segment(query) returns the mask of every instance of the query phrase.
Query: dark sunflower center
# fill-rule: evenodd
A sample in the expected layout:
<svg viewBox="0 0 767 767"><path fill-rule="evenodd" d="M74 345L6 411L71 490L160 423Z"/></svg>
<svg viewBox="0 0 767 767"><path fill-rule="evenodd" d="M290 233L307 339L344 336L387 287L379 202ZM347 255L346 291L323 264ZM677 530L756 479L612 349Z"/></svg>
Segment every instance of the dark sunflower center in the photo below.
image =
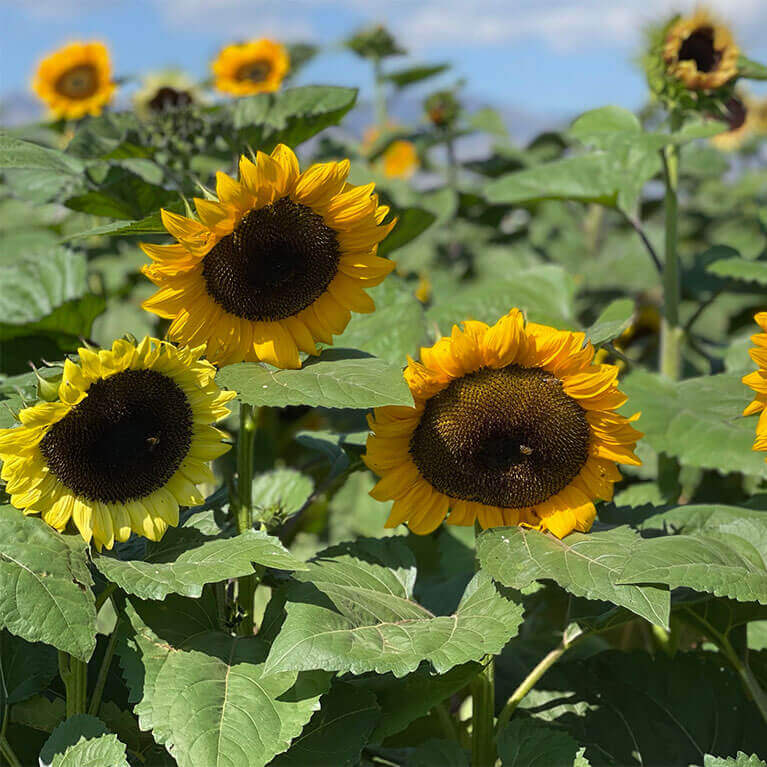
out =
<svg viewBox="0 0 767 767"><path fill-rule="evenodd" d="M206 256L203 263L203 275L209 295L230 314L253 321L280 320L296 314L311 304L325 291L337 272L340 253L336 233L324 223L323 218L306 206L294 202L288 198L281 198L274 203L248 213L233 232L219 241Z"/></svg>
<svg viewBox="0 0 767 767"><path fill-rule="evenodd" d="M168 87L163 87L158 90L154 96L148 103L150 108L155 111L161 112L170 109L188 106L192 103L192 98L188 92Z"/></svg>
<svg viewBox="0 0 767 767"><path fill-rule="evenodd" d="M507 508L531 507L549 499L569 484L587 460L590 430L584 411L577 402L564 393L559 379L546 371L512 365L502 369L485 368L456 380L428 401L420 421L410 440L410 453L421 474L434 488L451 497Z"/></svg>
<svg viewBox="0 0 767 767"><path fill-rule="evenodd" d="M265 60L254 60L243 65L237 70L236 77L237 80L248 80L254 82L262 82L267 79L271 71L271 65L269 61Z"/></svg>
<svg viewBox="0 0 767 767"><path fill-rule="evenodd" d="M94 94L98 88L98 74L95 68L89 64L84 64L73 68L63 73L56 82L55 89L61 94L72 99L83 99L88 98Z"/></svg>
<svg viewBox="0 0 767 767"><path fill-rule="evenodd" d="M76 495L95 501L120 503L145 497L166 484L176 471L189 451L192 434L192 411L185 394L173 380L155 371L147 370L128 370L95 382L88 389L87 396L62 419L51 426L40 444L40 449L51 472Z"/></svg>
<svg viewBox="0 0 767 767"><path fill-rule="evenodd" d="M713 71L718 65L721 59L721 52L714 49L714 30L710 27L701 27L693 32L683 43L680 48L678 58L682 60L693 60L698 71L706 73Z"/></svg>

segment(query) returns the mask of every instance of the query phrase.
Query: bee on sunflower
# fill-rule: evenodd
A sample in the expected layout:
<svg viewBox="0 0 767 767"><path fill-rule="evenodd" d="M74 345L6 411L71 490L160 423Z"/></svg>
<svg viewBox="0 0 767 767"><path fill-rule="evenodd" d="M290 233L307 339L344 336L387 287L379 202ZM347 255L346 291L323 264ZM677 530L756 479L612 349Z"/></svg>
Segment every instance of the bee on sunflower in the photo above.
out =
<svg viewBox="0 0 767 767"><path fill-rule="evenodd" d="M200 221L162 211L164 226L178 241L170 245L141 244L153 263L142 268L144 273L159 289L142 307L172 321L167 336L183 344L206 345L206 357L218 366L240 361L263 361L281 368L300 368L299 351L317 355L316 341L328 344L347 327L352 312L371 313L376 306L364 289L380 284L395 266L393 262L376 255L378 246L397 221L384 222L390 208L378 204L373 184L354 186L347 183L349 160L313 165L301 173L294 151L281 144L269 155L259 152L254 163L242 156L239 182L221 172L217 173L217 201L194 199Z"/></svg>
<svg viewBox="0 0 767 767"><path fill-rule="evenodd" d="M37 96L47 104L53 116L58 119L78 119L87 115L98 116L112 99L116 86L112 79L111 65L108 48L102 42L93 41L89 42L73 42L52 53L40 62L31 86Z"/></svg>
<svg viewBox="0 0 767 767"><path fill-rule="evenodd" d="M617 387L617 367L593 364L594 350L581 334L526 322L516 308L492 326L471 320L429 348L422 348L420 363L409 358L405 375L416 405L377 408L369 420L371 432L363 460L381 478L370 493L376 500L394 500L386 528L406 522L413 533L428 534L447 518L447 524L472 525L476 519L482 527L521 525L548 531L561 538L574 530L589 531L595 517L594 499L612 499L613 485L621 476L615 464L641 465L633 451L640 434L628 418L613 412L627 400Z"/></svg>
<svg viewBox="0 0 767 767"><path fill-rule="evenodd" d="M226 46L221 50L211 65L214 76L214 85L217 90L235 96L245 96L265 92L277 91L290 68L290 57L285 47L279 43L268 39L260 39Z"/></svg>
<svg viewBox="0 0 767 767"><path fill-rule="evenodd" d="M40 514L45 523L62 532L71 520L86 542L93 541L98 549L111 549L116 541L126 541L132 532L159 541L168 527L178 525L179 507L200 504L204 500L195 485L215 480L207 463L229 450L222 432L211 424L230 413L226 405L236 394L219 390L214 381L215 367L201 359L203 349L180 348L147 336L139 343L117 339L110 349L79 348L77 362L66 359L56 398L23 408L18 415L20 426L0 430L1 473L13 506L29 514Z"/></svg>

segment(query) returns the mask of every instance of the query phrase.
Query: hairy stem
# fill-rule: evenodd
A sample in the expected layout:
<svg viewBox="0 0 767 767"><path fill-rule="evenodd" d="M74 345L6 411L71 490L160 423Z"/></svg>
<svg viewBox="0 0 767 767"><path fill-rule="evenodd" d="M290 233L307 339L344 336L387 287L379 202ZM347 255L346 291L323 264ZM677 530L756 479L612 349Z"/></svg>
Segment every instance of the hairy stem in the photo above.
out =
<svg viewBox="0 0 767 767"><path fill-rule="evenodd" d="M58 652L59 672L66 691L66 718L79 714L84 714L86 710L87 688L87 664L63 651Z"/></svg>
<svg viewBox="0 0 767 767"><path fill-rule="evenodd" d="M494 673L494 658L491 656L481 672L473 679L470 686L472 697L472 767L493 767L496 759L496 750L494 726L494 704L495 696Z"/></svg>

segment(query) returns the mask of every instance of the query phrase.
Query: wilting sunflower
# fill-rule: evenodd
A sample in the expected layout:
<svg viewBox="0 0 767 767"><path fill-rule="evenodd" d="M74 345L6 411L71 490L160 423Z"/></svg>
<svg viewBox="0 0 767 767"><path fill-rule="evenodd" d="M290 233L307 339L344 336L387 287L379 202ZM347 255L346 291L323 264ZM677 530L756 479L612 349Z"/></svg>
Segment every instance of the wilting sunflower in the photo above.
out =
<svg viewBox="0 0 767 767"><path fill-rule="evenodd" d="M756 314L754 319L763 332L754 335L750 338L756 346L749 350L750 357L757 365L759 369L741 378L743 383L750 387L756 394L755 399L743 410L743 415L747 416L759 413L760 417L756 427L756 438L752 449L756 451L767 451L767 400L767 312L761 312Z"/></svg>
<svg viewBox="0 0 767 767"><path fill-rule="evenodd" d="M641 434L630 425L631 420L612 412L627 400L617 387L617 367L593 364L594 350L583 335L526 322L516 308L492 326L471 320L429 348L421 348L421 363L409 359L405 375L416 405L377 408L369 420L372 433L367 440L366 464L382 478L370 493L376 500L395 500L385 526L394 527L406 521L413 532L423 535L435 529L446 517L449 524L470 525L477 519L482 527L521 525L550 531L560 538L574 530L589 531L595 516L594 499L612 499L613 485L621 477L615 463L640 465L632 449Z"/></svg>
<svg viewBox="0 0 767 767"><path fill-rule="evenodd" d="M230 45L223 48L211 65L215 78L216 90L236 96L245 96L257 93L277 91L289 70L290 64L288 52L283 45L267 38L243 43Z"/></svg>
<svg viewBox="0 0 767 767"><path fill-rule="evenodd" d="M727 122L728 130L710 138L711 143L723 151L734 151L740 148L753 132L754 126L754 117L749 99L741 95L734 95L724 103L724 110L723 119Z"/></svg>
<svg viewBox="0 0 767 767"><path fill-rule="evenodd" d="M668 73L682 81L690 90L711 90L722 86L736 76L739 50L729 29L717 21L705 10L699 9L692 16L680 18L673 23L668 30L663 51L663 57Z"/></svg>
<svg viewBox="0 0 767 767"><path fill-rule="evenodd" d="M137 112L145 116L171 109L178 109L201 103L203 99L200 90L191 79L181 71L173 70L166 70L146 75L143 80L142 87L133 95L133 101Z"/></svg>
<svg viewBox="0 0 767 767"><path fill-rule="evenodd" d="M117 339L110 350L79 349L79 361L66 360L56 402L42 402L20 411L18 428L0 429L1 474L13 505L28 514L39 513L47 524L62 532L71 519L87 543L92 539L99 550L127 539L132 531L152 540L159 540L169 525L177 525L179 506L200 504L203 500L195 484L214 480L207 463L230 449L222 441L223 433L210 424L228 414L227 404L236 394L219 390L214 381L215 367L200 358L203 349L178 348L157 339L145 338L139 344Z"/></svg>
<svg viewBox="0 0 767 767"><path fill-rule="evenodd" d="M109 52L102 42L76 42L65 46L42 60L38 67L32 86L39 98L45 101L56 118L77 119L89 114L95 116L100 114L104 107L112 98L116 85L112 80Z"/></svg>
<svg viewBox="0 0 767 767"><path fill-rule="evenodd" d="M372 184L356 187L346 183L349 160L312 165L301 174L294 152L281 144L269 156L259 152L255 164L242 156L239 183L222 172L216 175L219 202L195 199L199 221L162 211L164 226L179 242L171 245L141 245L153 262L142 270L161 290L143 304L145 309L172 320L168 333L171 339L187 344L207 344L206 357L216 364L261 360L282 368L300 368L299 350L316 355L316 341L332 344L332 336L342 333L350 319L350 311L368 313L376 307L364 289L381 283L395 264L376 255L378 244L396 223L382 223L390 208L379 205Z"/></svg>

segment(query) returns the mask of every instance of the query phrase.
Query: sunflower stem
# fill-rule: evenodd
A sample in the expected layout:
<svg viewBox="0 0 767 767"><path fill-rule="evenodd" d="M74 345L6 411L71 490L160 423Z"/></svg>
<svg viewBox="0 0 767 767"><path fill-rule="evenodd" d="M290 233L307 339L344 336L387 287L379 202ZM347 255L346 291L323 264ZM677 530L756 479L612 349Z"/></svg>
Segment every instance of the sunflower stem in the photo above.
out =
<svg viewBox="0 0 767 767"><path fill-rule="evenodd" d="M498 716L497 731L499 735L508 723L512 715L520 703L544 675L584 634L579 626L573 633L565 632L559 645L547 654L533 669L516 689L507 702Z"/></svg>
<svg viewBox="0 0 767 767"><path fill-rule="evenodd" d="M374 76L374 88L375 120L382 134L385 129L387 120L387 108L385 92L385 85L383 75L381 58L377 56L373 58Z"/></svg>
<svg viewBox="0 0 767 767"><path fill-rule="evenodd" d="M494 676L494 657L490 656L488 661L481 672L475 676L470 685L472 697L472 767L493 767L496 760L496 752L494 720L495 683Z"/></svg>
<svg viewBox="0 0 767 767"><path fill-rule="evenodd" d="M60 675L66 689L66 713L67 717L85 713L86 709L87 689L87 664L63 651L59 651L58 656Z"/></svg>
<svg viewBox="0 0 767 767"><path fill-rule="evenodd" d="M445 143L447 158L447 185L454 192L458 192L458 166L457 157L455 149L455 139L452 127L446 128Z"/></svg>
<svg viewBox="0 0 767 767"><path fill-rule="evenodd" d="M252 405L242 402L240 406L240 426L237 448L238 493L237 524L238 533L241 534L253 528L253 513L252 488L255 438L258 422L256 411ZM252 635L254 626L253 619L254 600L258 580L254 574L238 578L237 602L243 614L238 633L245 636Z"/></svg>
<svg viewBox="0 0 767 767"><path fill-rule="evenodd" d="M113 630L110 636L101 664L92 696L88 708L88 714L94 716L98 716L104 690L106 685L108 674L115 652L120 618L118 617Z"/></svg>
<svg viewBox="0 0 767 767"><path fill-rule="evenodd" d="M4 758L10 767L22 767L21 763L11 746L6 737L6 731L8 719L8 714L9 708L7 704L3 706L2 723L0 727L0 753ZM2 682L4 688L4 679Z"/></svg>

